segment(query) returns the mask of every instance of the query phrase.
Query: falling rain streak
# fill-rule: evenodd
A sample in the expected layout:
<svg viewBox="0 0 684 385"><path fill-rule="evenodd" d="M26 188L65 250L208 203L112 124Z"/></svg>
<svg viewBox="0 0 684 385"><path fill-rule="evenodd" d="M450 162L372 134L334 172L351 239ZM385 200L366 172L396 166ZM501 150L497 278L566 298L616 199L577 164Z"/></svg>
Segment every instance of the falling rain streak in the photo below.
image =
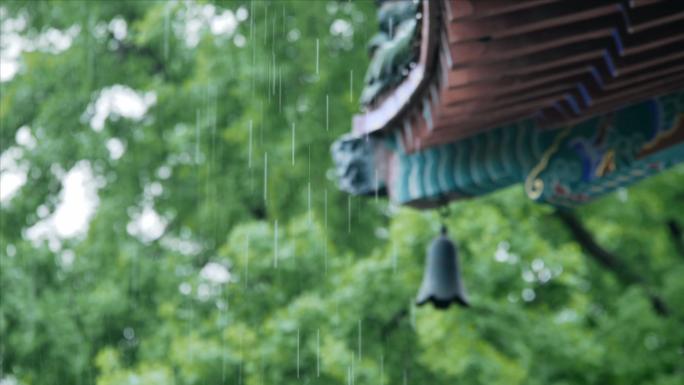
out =
<svg viewBox="0 0 684 385"><path fill-rule="evenodd" d="M319 72L319 40L317 37L316 42L316 73L318 76Z"/></svg>
<svg viewBox="0 0 684 385"><path fill-rule="evenodd" d="M353 102L353 70L350 70L350 102Z"/></svg>
<svg viewBox="0 0 684 385"><path fill-rule="evenodd" d="M297 374L297 378L300 378L300 330L298 327L297 332L297 349L296 356Z"/></svg>
<svg viewBox="0 0 684 385"><path fill-rule="evenodd" d="M278 240L279 236L278 231L278 222L279 221L275 220L274 231L274 258L273 262L274 268L278 268L279 256L279 249Z"/></svg>
<svg viewBox="0 0 684 385"><path fill-rule="evenodd" d="M248 283L249 267L249 262L250 242L250 238L248 234L246 237L245 258L245 264L244 262L245 268L244 266L245 272L244 285L246 289Z"/></svg>
<svg viewBox="0 0 684 385"><path fill-rule="evenodd" d="M327 240L328 218L328 200L327 187L324 191L324 229L325 233L324 242L324 273L327 274L328 268L328 244Z"/></svg>
<svg viewBox="0 0 684 385"><path fill-rule="evenodd" d="M324 191L324 229L325 233L324 244L324 273L327 274L328 268L328 245L326 239L327 239L328 217L328 199L327 188Z"/></svg>
<svg viewBox="0 0 684 385"><path fill-rule="evenodd" d="M375 202L378 203L379 195L379 185L378 172L377 167L374 171L374 179L375 197Z"/></svg>
<svg viewBox="0 0 684 385"><path fill-rule="evenodd" d="M266 205L267 204L268 184L268 155L266 151L264 154L264 179L263 183L264 187L263 194L264 204Z"/></svg>
<svg viewBox="0 0 684 385"><path fill-rule="evenodd" d="M350 384L353 385L355 381L355 367L354 365L355 359L353 351L351 354L350 374Z"/></svg>
<svg viewBox="0 0 684 385"><path fill-rule="evenodd" d="M223 332L223 328L225 327L226 319L226 306L223 306L220 310L220 318L221 322L219 330L221 331L221 347L222 367L221 372L222 384L225 384L226 364L225 339L225 335ZM222 297L225 290L225 286L222 286L221 289Z"/></svg>
<svg viewBox="0 0 684 385"><path fill-rule="evenodd" d="M359 320L358 323L358 357L360 361L362 358L362 320Z"/></svg>
<svg viewBox="0 0 684 385"><path fill-rule="evenodd" d="M272 82L272 93L275 97L276 87L276 67L275 54L276 53L272 52L272 62L271 66L272 70L271 74Z"/></svg>
<svg viewBox="0 0 684 385"><path fill-rule="evenodd" d="M325 189L324 192L324 228L326 231L327 233L328 223L328 198L327 189Z"/></svg>
<svg viewBox="0 0 684 385"><path fill-rule="evenodd" d="M311 197L311 182L308 182L307 189L307 196L308 216L308 224L311 225L312 225L312 216Z"/></svg>
<svg viewBox="0 0 684 385"><path fill-rule="evenodd" d="M198 108L196 111L196 123L195 132L196 136L195 147L195 160L196 164L200 164L200 136L201 138L200 129L200 111Z"/></svg>
<svg viewBox="0 0 684 385"><path fill-rule="evenodd" d="M321 360L320 357L320 328L317 329L316 346L316 377L320 377Z"/></svg>
<svg viewBox="0 0 684 385"><path fill-rule="evenodd" d="M242 381L243 363L244 358L243 355L243 337L244 336L240 335L239 340L239 357L240 361L238 373L238 385L242 385Z"/></svg>
<svg viewBox="0 0 684 385"><path fill-rule="evenodd" d="M253 50L252 54L253 66L262 65L267 81L264 91L275 107L276 92L278 99L278 112L283 112L283 65L273 50L270 55L257 56L254 47L258 45L256 37L254 2L250 3L249 37ZM363 350L363 332L362 319L357 321L357 349L351 353L351 360L347 367L347 384L351 385L355 383L355 367L361 365ZM248 168L252 169L254 164L258 167L258 160L254 159L264 143L263 139L254 147L254 119L249 119L248 124ZM327 241L328 221L328 190L323 187L323 213L325 237L323 237L325 272L328 268L328 245ZM202 161L201 146L201 136L202 112L199 108L196 112L195 143L195 162L199 165ZM311 165L311 150L309 146L308 157L308 169L309 179L306 187L307 213L309 225L313 224ZM240 336L239 365L237 373L237 383L242 385L244 375L249 383L249 365L244 362L242 336ZM276 218L273 223L273 268L279 268L279 222ZM263 194L264 206L269 202L268 151L264 151L263 166ZM249 287L250 239L248 235L245 239L244 260L244 291ZM296 336L296 374L298 379L302 377L301 327L297 327ZM316 328L316 377L320 377L323 363L321 348L321 329ZM291 122L291 166L295 166L297 154L297 131L296 122ZM168 59L169 44L168 37L170 24L168 8L164 16L164 41L163 50L164 58ZM275 15L272 26L267 22L264 26L264 44L269 44L267 37L273 36L273 40L270 44L274 50L276 32ZM330 132L330 94L325 94L325 131ZM347 231L351 235L352 223L352 198L350 194L347 198ZM320 76L320 39L315 40L315 73ZM349 70L349 102L354 103L354 70ZM267 120L262 119L260 131L262 138L269 134ZM222 363L221 382L226 384L226 356L224 352ZM392 242L392 268L396 271L397 264L396 245ZM381 354L380 359L380 385L384 385L384 358ZM259 364L261 375L257 383L264 384L264 361ZM375 173L376 201L378 198L378 173L376 169ZM277 172L279 157L276 153L275 168L271 173ZM407 384L407 375L404 369L402 383ZM264 7L265 17L268 21L269 7ZM211 124L211 116L205 116L205 124ZM215 153L208 154L208 159L214 160ZM255 93L255 82L252 78L252 92ZM416 316L411 308L412 319ZM335 209L336 200L333 200L333 209ZM214 136L216 129L214 125L212 133ZM216 125L216 116L212 122Z"/></svg>
<svg viewBox="0 0 684 385"><path fill-rule="evenodd" d="M252 166L252 160L253 132L253 121L249 119L249 127L248 125L249 132L249 136L248 157L248 167L251 168Z"/></svg>
<svg viewBox="0 0 684 385"><path fill-rule="evenodd" d="M291 150L291 156L292 164L294 167L295 163L295 143L296 129L294 121L292 124L292 131Z"/></svg>

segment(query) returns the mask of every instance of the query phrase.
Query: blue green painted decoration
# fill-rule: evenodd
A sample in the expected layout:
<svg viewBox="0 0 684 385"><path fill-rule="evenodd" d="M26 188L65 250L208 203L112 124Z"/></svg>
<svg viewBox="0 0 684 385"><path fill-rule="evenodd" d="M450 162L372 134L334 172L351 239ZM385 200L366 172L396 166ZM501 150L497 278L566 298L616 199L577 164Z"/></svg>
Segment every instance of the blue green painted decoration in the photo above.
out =
<svg viewBox="0 0 684 385"><path fill-rule="evenodd" d="M561 206L570 206L582 203L622 186L628 185L684 160L684 90L626 107L613 113L589 119L573 126L551 130L540 130L529 120L504 126L473 137L411 153L405 153L399 133L384 139L385 146L374 158L376 170L382 169L380 185L387 188L390 199L400 204L423 206L438 205L446 200L479 196L522 181L529 198Z"/></svg>
<svg viewBox="0 0 684 385"><path fill-rule="evenodd" d="M379 30L369 42L369 48L371 59L364 81L365 85L360 98L361 104L365 106L371 105L381 93L400 83L406 76L417 55L417 31L419 23L416 17L418 3L410 1L383 1L378 12Z"/></svg>

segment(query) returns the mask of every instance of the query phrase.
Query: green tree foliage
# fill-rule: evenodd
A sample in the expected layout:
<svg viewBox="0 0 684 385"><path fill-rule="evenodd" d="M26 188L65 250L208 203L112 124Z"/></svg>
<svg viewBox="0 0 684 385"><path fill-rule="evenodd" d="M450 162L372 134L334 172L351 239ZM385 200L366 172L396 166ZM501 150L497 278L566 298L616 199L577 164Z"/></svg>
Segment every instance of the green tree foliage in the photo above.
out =
<svg viewBox="0 0 684 385"><path fill-rule="evenodd" d="M594 241L621 262L621 271L604 267L578 242L553 208L530 203L519 186L479 199L453 204L447 226L459 244L466 284L475 307L441 312L411 305L421 278L426 244L437 234L439 223L436 214L389 206L383 200L350 198L337 191L330 176L329 144L349 129L368 62L365 43L376 32L374 1L166 2L126 1L2 2L3 46L18 36L25 42L17 74L1 84L0 136L3 159L27 175L21 188L3 201L0 223L0 382L24 384L368 384L679 384L684 373L684 272L681 227L684 208L684 169L680 167L580 208L576 213ZM36 227L56 216L65 193L65 175L72 169L90 169L98 203L85 233L36 235ZM109 90L137 92L149 105L145 115L116 110L97 122L98 100ZM74 40L62 48L48 36L69 34ZM146 220L164 231L156 234L142 231ZM292 160L292 126L296 133ZM658 311L654 298L667 308Z"/></svg>

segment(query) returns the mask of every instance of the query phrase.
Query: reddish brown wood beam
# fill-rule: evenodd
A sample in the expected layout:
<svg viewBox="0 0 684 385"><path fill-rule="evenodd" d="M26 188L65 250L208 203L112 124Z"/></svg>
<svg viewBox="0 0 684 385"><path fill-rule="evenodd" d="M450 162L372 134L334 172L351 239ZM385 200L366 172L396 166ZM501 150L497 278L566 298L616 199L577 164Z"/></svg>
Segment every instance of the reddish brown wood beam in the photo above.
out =
<svg viewBox="0 0 684 385"><path fill-rule="evenodd" d="M587 19L620 12L621 8L619 4L608 4L601 2L586 1L578 2L565 2L561 1L515 12L472 20L452 21L447 24L449 43L486 38L493 39L547 29L566 24L570 24Z"/></svg>
<svg viewBox="0 0 684 385"><path fill-rule="evenodd" d="M521 1L499 0L490 0L486 1L476 0L445 0L444 2L447 13L447 21L456 21L467 18L477 18L493 16L522 10L558 1L559 0L531 0Z"/></svg>

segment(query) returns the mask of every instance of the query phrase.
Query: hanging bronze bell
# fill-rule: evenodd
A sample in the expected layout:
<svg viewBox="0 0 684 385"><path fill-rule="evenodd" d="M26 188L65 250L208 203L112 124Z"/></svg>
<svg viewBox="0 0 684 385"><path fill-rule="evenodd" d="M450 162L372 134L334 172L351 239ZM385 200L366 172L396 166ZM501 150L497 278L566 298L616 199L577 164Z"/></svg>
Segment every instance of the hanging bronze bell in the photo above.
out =
<svg viewBox="0 0 684 385"><path fill-rule="evenodd" d="M453 301L467 308L469 304L463 286L460 271L456 246L448 237L446 227L442 225L441 234L430 243L426 260L426 267L422 284L417 297L416 302L419 306L431 301L435 307L439 309L447 309Z"/></svg>

